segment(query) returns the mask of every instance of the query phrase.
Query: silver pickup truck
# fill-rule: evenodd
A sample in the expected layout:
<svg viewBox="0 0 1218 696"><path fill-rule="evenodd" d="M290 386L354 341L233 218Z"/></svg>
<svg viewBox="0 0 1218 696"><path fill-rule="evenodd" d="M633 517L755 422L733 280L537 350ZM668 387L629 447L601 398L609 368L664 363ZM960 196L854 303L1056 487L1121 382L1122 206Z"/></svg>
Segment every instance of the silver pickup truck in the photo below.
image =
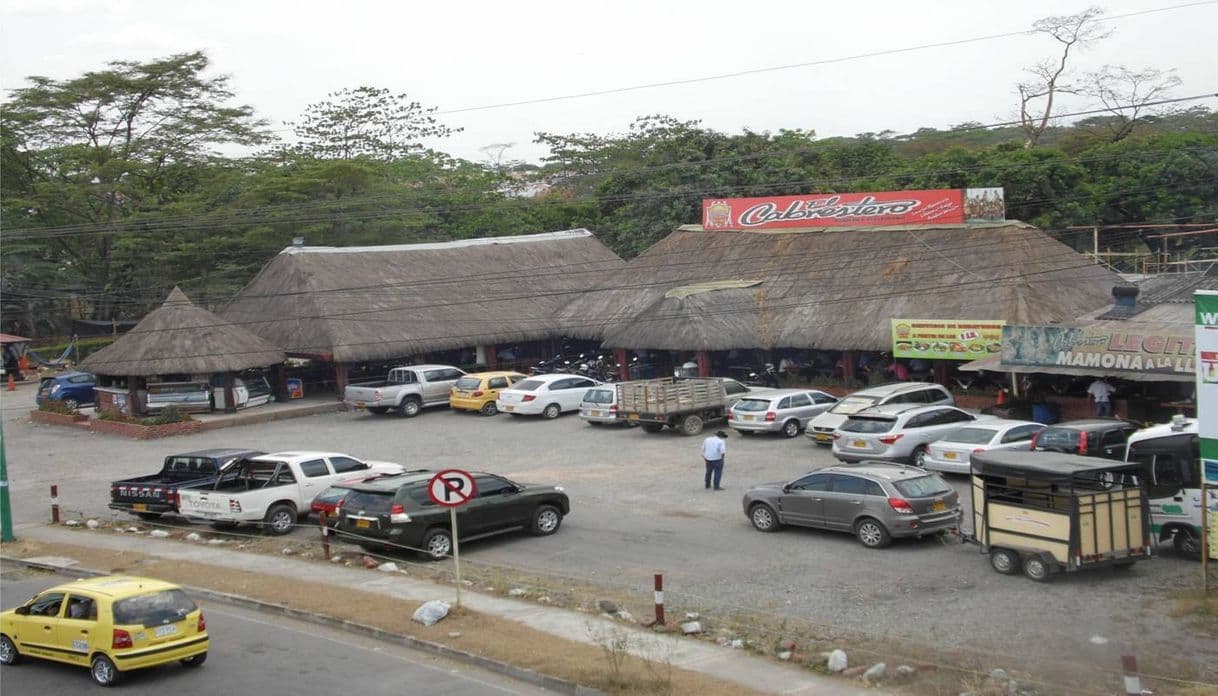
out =
<svg viewBox="0 0 1218 696"><path fill-rule="evenodd" d="M465 374L461 369L445 365L414 365L390 369L387 381L347 385L344 394L344 402L355 409L366 409L371 413L380 415L392 411L403 417L413 417L424 407L447 405L453 384Z"/></svg>

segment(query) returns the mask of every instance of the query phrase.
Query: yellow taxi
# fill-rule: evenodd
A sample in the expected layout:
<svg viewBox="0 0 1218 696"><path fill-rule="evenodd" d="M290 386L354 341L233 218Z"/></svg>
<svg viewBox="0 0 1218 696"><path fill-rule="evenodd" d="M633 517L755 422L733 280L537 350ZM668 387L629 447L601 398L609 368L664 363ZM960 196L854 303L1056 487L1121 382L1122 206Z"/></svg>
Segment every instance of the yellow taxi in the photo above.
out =
<svg viewBox="0 0 1218 696"><path fill-rule="evenodd" d="M509 371L492 371L467 374L460 378L451 389L449 403L451 408L461 410L477 411L485 415L494 415L498 413L496 402L499 390L508 388L527 376L520 373Z"/></svg>
<svg viewBox="0 0 1218 696"><path fill-rule="evenodd" d="M209 642L203 613L179 586L154 579L130 576L105 576L71 582L42 591L18 608L0 613L0 665L15 665L26 656L89 667L93 681L102 686L111 686L119 682L124 672L178 661L186 667L197 667L206 661Z"/></svg>

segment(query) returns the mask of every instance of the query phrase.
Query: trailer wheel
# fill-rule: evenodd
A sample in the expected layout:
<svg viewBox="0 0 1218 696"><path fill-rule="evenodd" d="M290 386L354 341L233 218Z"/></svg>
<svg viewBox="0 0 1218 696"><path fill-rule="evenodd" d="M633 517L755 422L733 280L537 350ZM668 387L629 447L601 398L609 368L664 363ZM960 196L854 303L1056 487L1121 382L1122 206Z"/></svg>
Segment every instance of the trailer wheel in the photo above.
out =
<svg viewBox="0 0 1218 696"><path fill-rule="evenodd" d="M1000 549L992 549L990 555L990 561L994 570L1002 574L1009 575L1016 573L1020 567L1020 560L1018 554L1012 550L999 548Z"/></svg>
<svg viewBox="0 0 1218 696"><path fill-rule="evenodd" d="M1024 559L1023 566L1024 574L1029 578L1038 582L1042 582L1048 579L1051 571L1049 565L1038 555L1033 554L1028 556Z"/></svg>
<svg viewBox="0 0 1218 696"><path fill-rule="evenodd" d="M681 425L681 430L684 435L693 436L703 432L704 423L703 419L699 416L695 414L690 414L683 419Z"/></svg>
<svg viewBox="0 0 1218 696"><path fill-rule="evenodd" d="M1173 536L1173 547L1178 555L1190 557L1199 557L1201 551L1200 538L1187 528L1177 528Z"/></svg>
<svg viewBox="0 0 1218 696"><path fill-rule="evenodd" d="M656 433L660 432L664 428L663 424L655 423L644 423L642 427L646 432L651 433Z"/></svg>

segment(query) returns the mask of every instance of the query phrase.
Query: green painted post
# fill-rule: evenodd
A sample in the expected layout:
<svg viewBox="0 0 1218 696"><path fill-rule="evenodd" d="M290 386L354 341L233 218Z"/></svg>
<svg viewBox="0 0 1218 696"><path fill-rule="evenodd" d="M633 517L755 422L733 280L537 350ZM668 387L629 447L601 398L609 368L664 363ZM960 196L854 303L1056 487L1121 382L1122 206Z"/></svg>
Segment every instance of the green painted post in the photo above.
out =
<svg viewBox="0 0 1218 696"><path fill-rule="evenodd" d="M13 530L10 495L5 452L6 447L2 427L2 419L0 419L0 541L5 542L15 541Z"/></svg>

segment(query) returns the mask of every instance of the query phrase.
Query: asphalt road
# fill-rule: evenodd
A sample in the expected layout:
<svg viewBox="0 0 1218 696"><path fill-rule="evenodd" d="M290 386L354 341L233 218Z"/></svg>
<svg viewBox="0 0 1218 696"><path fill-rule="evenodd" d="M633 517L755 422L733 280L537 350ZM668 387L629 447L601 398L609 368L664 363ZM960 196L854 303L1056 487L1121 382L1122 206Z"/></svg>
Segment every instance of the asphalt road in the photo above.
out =
<svg viewBox="0 0 1218 696"><path fill-rule="evenodd" d="M652 573L664 572L668 606L685 611L741 611L774 624L789 616L823 625L829 631L848 631L970 651L1001 668L1004 654L1038 658L1067 669L1080 659L1119 671L1120 653L1168 654L1217 681L1218 669L1207 657L1218 653L1218 640L1191 630L1186 622L1172 617L1176 594L1199 585L1199 564L1175 557L1170 550L1124 574L1102 570L1056 577L1046 584L995 573L974 547L933 539L899 542L884 550L866 550L848 535L798 529L763 535L752 529L741 508L741 493L750 484L786 480L833 462L830 454L804 438L731 435L722 492L704 491L698 438L612 427L590 427L571 414L554 421L429 410L414 419L338 413L214 431L170 440L139 442L22 421L19 400L9 393L2 404L16 520L23 523L48 520L48 486L57 482L66 513L108 518L108 481L155 472L164 455L211 447L251 447L265 450L326 449L418 467L457 467L494 472L523 481L564 485L574 507L556 536L539 539L517 534L462 545L462 562L509 566L558 578L570 577L605 587L608 595L650 605ZM965 478L950 478L959 491L966 488ZM316 536L316 529L300 529L297 537Z"/></svg>
<svg viewBox="0 0 1218 696"><path fill-rule="evenodd" d="M190 671L175 664L127 673L121 688L123 694L206 696L222 693L295 696L301 694L349 694L397 696L404 693L464 696L528 696L552 692L507 680L503 677L399 647L308 624L201 601L212 640L206 665ZM4 667L1 678L6 694L68 694L94 690L87 669L30 659L17 666ZM12 608L42 589L67 581L65 577L5 567L3 577L2 609Z"/></svg>

